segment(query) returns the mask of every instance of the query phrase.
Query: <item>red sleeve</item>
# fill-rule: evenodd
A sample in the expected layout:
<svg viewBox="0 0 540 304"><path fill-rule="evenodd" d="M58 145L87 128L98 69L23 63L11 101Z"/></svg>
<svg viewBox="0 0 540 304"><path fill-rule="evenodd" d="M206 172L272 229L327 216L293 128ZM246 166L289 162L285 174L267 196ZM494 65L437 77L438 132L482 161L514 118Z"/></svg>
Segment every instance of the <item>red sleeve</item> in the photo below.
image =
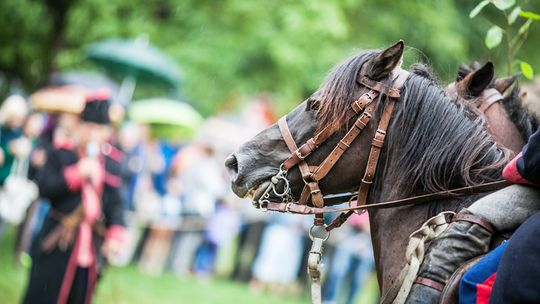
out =
<svg viewBox="0 0 540 304"><path fill-rule="evenodd" d="M534 183L524 178L519 172L517 166L517 162L519 158L521 158L522 154L521 152L509 162L504 169L502 174L504 179L512 183L519 184L529 185L534 186L539 186Z"/></svg>
<svg viewBox="0 0 540 304"><path fill-rule="evenodd" d="M63 174L69 189L74 192L80 190L82 185L83 179L78 169L77 164L74 164L64 168Z"/></svg>

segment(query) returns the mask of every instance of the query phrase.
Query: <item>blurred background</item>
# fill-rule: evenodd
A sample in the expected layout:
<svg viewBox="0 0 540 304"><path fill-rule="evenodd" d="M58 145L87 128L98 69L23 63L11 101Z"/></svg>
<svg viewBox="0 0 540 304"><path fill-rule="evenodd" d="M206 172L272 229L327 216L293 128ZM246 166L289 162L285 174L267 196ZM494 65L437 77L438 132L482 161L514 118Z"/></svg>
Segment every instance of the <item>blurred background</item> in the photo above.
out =
<svg viewBox="0 0 540 304"><path fill-rule="evenodd" d="M6 106L3 112L21 120L10 127L35 144L28 151L14 156L39 163L34 149L44 133L63 126L68 116L79 113L88 91L106 88L114 104L110 114L116 129L115 144L126 154L122 182L123 201L129 228L129 241L123 257L107 270L98 287L95 303L253 303L309 303L305 268L310 218L262 213L230 193L222 160L243 142L273 122L315 91L333 65L364 49L385 47L402 38L406 45L405 66L417 61L431 65L443 84L454 81L459 64L491 60L502 77L522 70L529 79L540 66L538 15L522 16L507 26L508 12L489 4L473 19L470 14L480 1L456 0L421 1L358 0L309 1L180 0L1 0L0 8L0 101L15 94L27 101L22 108ZM329 303L375 303L378 299L367 219L359 216L331 238L327 249L324 293ZM18 303L22 296L31 259L28 253L32 238L48 211L48 202L38 198L30 203L25 216L0 222L0 303ZM496 25L527 40L508 57L508 41L488 41L485 33ZM522 12L540 12L540 1L495 1L521 7ZM532 92L538 89L538 81L529 83ZM16 171L3 165L6 176ZM8 138L2 134L2 145L9 145Z"/></svg>

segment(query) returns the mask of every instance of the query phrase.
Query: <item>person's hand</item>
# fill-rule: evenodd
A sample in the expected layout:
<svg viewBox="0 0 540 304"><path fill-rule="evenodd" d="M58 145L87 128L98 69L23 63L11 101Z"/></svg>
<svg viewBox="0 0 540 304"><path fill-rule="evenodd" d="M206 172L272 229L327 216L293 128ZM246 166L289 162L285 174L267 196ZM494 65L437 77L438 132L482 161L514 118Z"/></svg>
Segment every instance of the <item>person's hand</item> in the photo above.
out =
<svg viewBox="0 0 540 304"><path fill-rule="evenodd" d="M39 168L43 167L45 165L47 157L46 151L44 149L40 148L33 151L31 155L31 162L34 167Z"/></svg>
<svg viewBox="0 0 540 304"><path fill-rule="evenodd" d="M98 159L96 158L85 157L80 159L77 166L78 166L79 173L84 177L87 178L96 178L100 177L102 170L101 165Z"/></svg>
<svg viewBox="0 0 540 304"><path fill-rule="evenodd" d="M115 262L120 256L122 244L118 240L114 239L106 239L103 246L102 247L102 252L110 264L115 264Z"/></svg>
<svg viewBox="0 0 540 304"><path fill-rule="evenodd" d="M24 158L28 156L30 154L32 147L30 140L24 137L20 137L22 138L14 139L10 144L10 150L16 158Z"/></svg>

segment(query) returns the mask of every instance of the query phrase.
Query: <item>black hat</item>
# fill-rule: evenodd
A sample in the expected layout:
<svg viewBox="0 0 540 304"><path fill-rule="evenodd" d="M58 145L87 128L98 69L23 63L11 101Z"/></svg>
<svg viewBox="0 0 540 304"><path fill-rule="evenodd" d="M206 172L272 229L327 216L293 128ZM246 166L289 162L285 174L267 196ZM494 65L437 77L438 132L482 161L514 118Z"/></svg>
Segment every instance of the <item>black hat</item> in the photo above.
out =
<svg viewBox="0 0 540 304"><path fill-rule="evenodd" d="M81 114L82 121L94 123L99 124L110 124L109 110L110 104L109 100L110 94L106 91L97 91L87 96L85 106Z"/></svg>

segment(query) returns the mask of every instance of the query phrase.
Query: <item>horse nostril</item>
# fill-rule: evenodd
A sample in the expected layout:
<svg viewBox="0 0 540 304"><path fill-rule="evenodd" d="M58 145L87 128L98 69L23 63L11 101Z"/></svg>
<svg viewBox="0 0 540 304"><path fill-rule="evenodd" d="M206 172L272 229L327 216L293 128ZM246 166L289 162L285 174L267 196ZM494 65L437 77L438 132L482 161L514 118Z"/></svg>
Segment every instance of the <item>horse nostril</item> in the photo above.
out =
<svg viewBox="0 0 540 304"><path fill-rule="evenodd" d="M238 171L238 163L236 158L233 153L231 155L227 157L225 161L225 165L229 173L233 179L237 175Z"/></svg>

